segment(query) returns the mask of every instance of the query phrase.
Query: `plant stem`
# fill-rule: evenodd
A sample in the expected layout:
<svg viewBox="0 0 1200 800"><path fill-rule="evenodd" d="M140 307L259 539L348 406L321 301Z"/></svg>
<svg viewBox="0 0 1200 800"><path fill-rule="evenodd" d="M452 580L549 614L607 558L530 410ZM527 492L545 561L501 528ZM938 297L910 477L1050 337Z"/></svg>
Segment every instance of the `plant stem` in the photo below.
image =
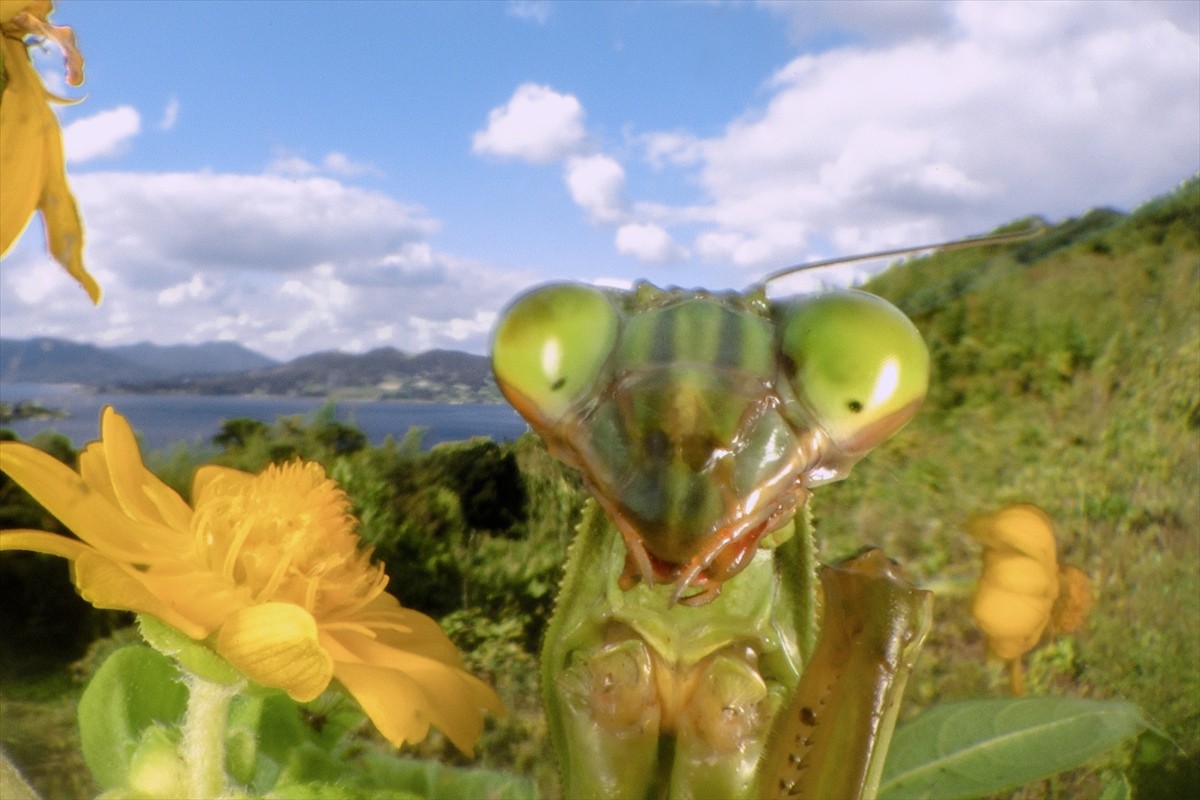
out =
<svg viewBox="0 0 1200 800"><path fill-rule="evenodd" d="M181 755L185 765L186 797L204 800L229 796L230 788L225 769L225 741L230 703L241 687L208 681L193 674L185 672L189 695L182 730Z"/></svg>
<svg viewBox="0 0 1200 800"><path fill-rule="evenodd" d="M1025 684L1021 656L1008 661L1008 667L1011 691L1014 697L1020 697L1025 695Z"/></svg>

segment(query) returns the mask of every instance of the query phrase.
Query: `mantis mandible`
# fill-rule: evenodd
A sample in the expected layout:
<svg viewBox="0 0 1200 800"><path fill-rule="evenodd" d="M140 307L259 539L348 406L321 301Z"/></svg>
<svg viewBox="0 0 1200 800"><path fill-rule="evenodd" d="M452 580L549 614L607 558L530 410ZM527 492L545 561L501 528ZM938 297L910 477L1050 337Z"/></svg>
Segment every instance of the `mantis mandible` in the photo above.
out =
<svg viewBox="0 0 1200 800"><path fill-rule="evenodd" d="M853 465L912 418L927 391L930 356L915 326L892 304L862 291L845 290L771 301L760 283L743 294L660 288L641 282L628 292L577 284L549 284L519 297L502 316L493 339L493 367L502 392L560 460L579 470L592 496L569 552L563 582L542 652L542 693L568 798L853 798L874 796L907 674L928 627L930 595L911 586L882 554L871 549L837 566L820 567L807 502L813 488L845 477Z"/></svg>

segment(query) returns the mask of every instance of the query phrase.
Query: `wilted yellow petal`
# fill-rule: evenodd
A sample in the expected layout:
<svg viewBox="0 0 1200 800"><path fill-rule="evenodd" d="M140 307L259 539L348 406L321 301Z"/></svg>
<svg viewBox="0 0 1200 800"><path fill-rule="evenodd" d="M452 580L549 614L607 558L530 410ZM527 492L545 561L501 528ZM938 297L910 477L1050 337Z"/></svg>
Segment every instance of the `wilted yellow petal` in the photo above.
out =
<svg viewBox="0 0 1200 800"><path fill-rule="evenodd" d="M0 0L0 24L7 23L11 21L15 15L27 10L35 15L39 14L39 8L44 8L39 15L43 16L49 13L51 6L50 0Z"/></svg>
<svg viewBox="0 0 1200 800"><path fill-rule="evenodd" d="M972 605L972 613L980 627L989 638L1024 639L1032 636L1035 642L1049 621L1050 603L1016 594L984 588L975 594Z"/></svg>
<svg viewBox="0 0 1200 800"><path fill-rule="evenodd" d="M1065 565L1060 572L1060 594L1052 612L1052 625L1055 631L1061 633L1073 633L1081 629L1093 605L1091 579L1077 567Z"/></svg>
<svg viewBox="0 0 1200 800"><path fill-rule="evenodd" d="M984 562L980 582L1003 591L1042 600L1051 604L1058 593L1058 578L1056 573L1048 572L1040 562L1034 559L1008 551L987 550L984 555Z"/></svg>
<svg viewBox="0 0 1200 800"><path fill-rule="evenodd" d="M976 518L967 523L970 534L984 545L982 570L972 605L972 615L987 637L989 649L1001 658L1017 659L1036 645L1049 624L1051 611L1059 592L1056 546L1051 520L1042 510L1033 505L1023 504L1006 508L995 514Z"/></svg>
<svg viewBox="0 0 1200 800"><path fill-rule="evenodd" d="M0 36L7 81L0 104L0 173L4 187L0 194L0 255L6 255L27 226L37 206L45 178L45 152L44 138L49 127L58 125L47 103L43 88L22 42L6 36Z"/></svg>
<svg viewBox="0 0 1200 800"><path fill-rule="evenodd" d="M55 119L53 126L47 128L44 140L45 154L45 175L38 206L43 216L48 246L52 256L67 269L68 273L80 283L94 304L99 304L102 294L100 287L83 265L83 250L84 238L82 224L76 203L67 182L61 132Z"/></svg>
<svg viewBox="0 0 1200 800"><path fill-rule="evenodd" d="M27 32L52 39L65 53L67 64L67 82L74 86L82 82L83 61L75 45L73 32L69 28L50 25L45 20L52 6L47 2L18 5L8 1L0 9L0 23L5 27L0 43L6 79L0 101L0 171L5 189L0 194L0 255L7 254L27 227L35 210L42 211L49 251L84 288L94 303L100 302L101 289L83 265L83 230L76 203L67 183L61 131L56 117L48 104L49 96L30 60L21 35Z"/></svg>
<svg viewBox="0 0 1200 800"><path fill-rule="evenodd" d="M324 691L333 676L333 662L329 655L318 643L318 628L313 616L298 606L288 603L265 603L238 610L223 624L217 634L215 648L228 662L248 677L266 686L284 689L293 699L302 702L314 699Z"/></svg>
<svg viewBox="0 0 1200 800"><path fill-rule="evenodd" d="M986 547L996 549L1008 549L1036 559L1050 569L1056 569L1056 545L1051 520L1041 508L1028 504L1019 504L1007 508L995 514L974 519L968 522L968 532Z"/></svg>
<svg viewBox="0 0 1200 800"><path fill-rule="evenodd" d="M23 10L19 9L8 19L2 22L8 22L10 28L53 41L64 55L66 72L66 83L71 86L80 86L83 82L83 58L76 45L76 38L72 29L66 26L56 26L49 23L48 18L53 10L53 3L49 0L32 0Z"/></svg>

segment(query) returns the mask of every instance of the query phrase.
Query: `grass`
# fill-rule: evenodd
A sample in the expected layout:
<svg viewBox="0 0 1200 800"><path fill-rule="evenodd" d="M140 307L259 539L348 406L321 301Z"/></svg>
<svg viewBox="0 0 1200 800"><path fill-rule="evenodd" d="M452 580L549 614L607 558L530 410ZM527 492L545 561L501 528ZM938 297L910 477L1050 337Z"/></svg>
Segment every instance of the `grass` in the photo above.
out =
<svg viewBox="0 0 1200 800"><path fill-rule="evenodd" d="M76 707L82 687L73 680L69 670L61 669L36 678L21 680L5 680L0 684L0 746L18 767L29 784L46 800L68 800L94 797L100 792L84 763L80 751L79 734L75 719Z"/></svg>

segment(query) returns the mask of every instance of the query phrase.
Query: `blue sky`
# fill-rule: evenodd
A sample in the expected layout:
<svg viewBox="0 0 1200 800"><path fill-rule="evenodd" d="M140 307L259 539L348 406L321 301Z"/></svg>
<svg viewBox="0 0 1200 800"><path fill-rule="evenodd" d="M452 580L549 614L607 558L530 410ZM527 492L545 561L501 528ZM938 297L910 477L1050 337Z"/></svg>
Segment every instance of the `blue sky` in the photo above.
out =
<svg viewBox="0 0 1200 800"><path fill-rule="evenodd" d="M457 348L483 353L496 315L514 295L532 284L565 278L622 286L641 277L660 284L740 289L772 270L799 261L971 235L1032 212L1057 220L1103 205L1129 209L1200 170L1200 5L1189 0L1080 2L648 2L267 2L62 0L54 21L75 28L88 68L83 91L62 89L61 60L51 53L36 59L51 89L86 100L61 109L69 169L88 229L87 261L107 293L98 309L43 255L40 231L34 225L0 270L4 336L46 335L104 344L233 340L281 360L320 350ZM862 276L862 266L794 280L797 292Z"/></svg>

